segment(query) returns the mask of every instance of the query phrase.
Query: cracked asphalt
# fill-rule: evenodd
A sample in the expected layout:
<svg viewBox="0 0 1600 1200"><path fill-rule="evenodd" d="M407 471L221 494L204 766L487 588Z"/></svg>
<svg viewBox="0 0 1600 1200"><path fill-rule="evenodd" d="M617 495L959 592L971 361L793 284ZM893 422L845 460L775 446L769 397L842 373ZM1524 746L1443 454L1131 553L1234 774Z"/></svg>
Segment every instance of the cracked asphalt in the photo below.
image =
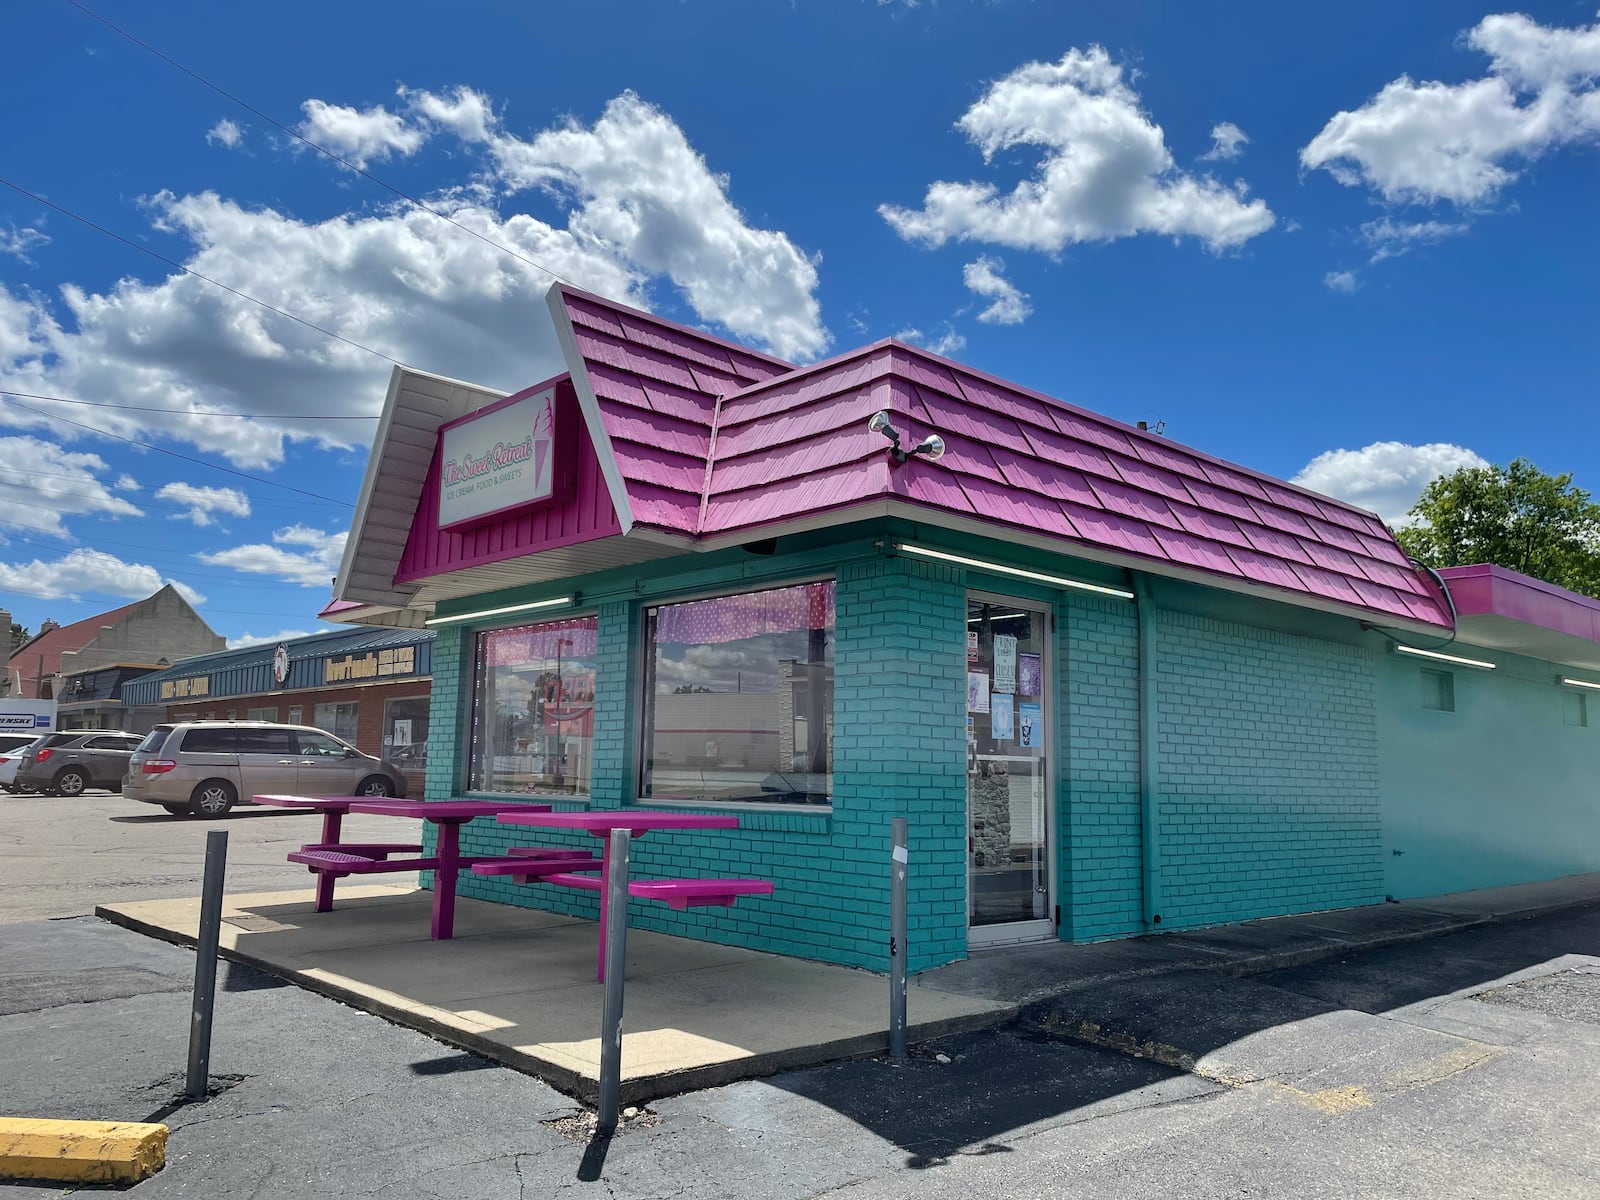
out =
<svg viewBox="0 0 1600 1200"><path fill-rule="evenodd" d="M143 1197L538 1197L555 1196L759 1198L1021 1195L1043 1197L1593 1197L1600 1194L1600 911L1588 907L1241 980L1196 969L1081 988L1035 1005L1013 1026L916 1047L909 1061L855 1060L653 1102L608 1143L588 1139L584 1109L539 1082L242 967L223 966L218 996L213 1095L200 1104L176 1104L184 1066L192 953L83 916L109 887L117 897L197 893L205 824L115 820L136 807L115 797L0 804L0 1105L15 1115L164 1120L173 1128L165 1171L130 1190ZM246 887L297 883L274 840L305 840L301 826L247 818L228 823ZM0 1184L0 1199L54 1194L49 1186Z"/></svg>

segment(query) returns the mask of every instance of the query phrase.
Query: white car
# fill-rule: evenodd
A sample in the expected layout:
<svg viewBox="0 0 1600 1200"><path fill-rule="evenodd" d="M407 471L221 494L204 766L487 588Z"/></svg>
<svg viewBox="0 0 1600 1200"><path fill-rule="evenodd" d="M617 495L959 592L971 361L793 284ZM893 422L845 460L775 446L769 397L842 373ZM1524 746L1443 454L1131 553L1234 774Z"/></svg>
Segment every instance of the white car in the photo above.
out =
<svg viewBox="0 0 1600 1200"><path fill-rule="evenodd" d="M16 792L15 780L20 762L22 751L35 742L44 740L37 735L0 734L0 787L9 792Z"/></svg>

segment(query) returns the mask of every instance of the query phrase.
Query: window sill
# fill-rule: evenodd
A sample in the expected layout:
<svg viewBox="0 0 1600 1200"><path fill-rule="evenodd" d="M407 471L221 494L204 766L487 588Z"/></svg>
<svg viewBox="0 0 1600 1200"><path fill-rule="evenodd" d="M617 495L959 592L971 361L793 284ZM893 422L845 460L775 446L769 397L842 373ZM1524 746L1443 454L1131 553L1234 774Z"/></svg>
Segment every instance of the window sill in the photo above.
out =
<svg viewBox="0 0 1600 1200"><path fill-rule="evenodd" d="M816 834L825 836L831 833L832 807L780 805L730 802L702 802L641 797L631 801L630 807L681 810L712 814L732 814L740 816L740 831L772 831Z"/></svg>

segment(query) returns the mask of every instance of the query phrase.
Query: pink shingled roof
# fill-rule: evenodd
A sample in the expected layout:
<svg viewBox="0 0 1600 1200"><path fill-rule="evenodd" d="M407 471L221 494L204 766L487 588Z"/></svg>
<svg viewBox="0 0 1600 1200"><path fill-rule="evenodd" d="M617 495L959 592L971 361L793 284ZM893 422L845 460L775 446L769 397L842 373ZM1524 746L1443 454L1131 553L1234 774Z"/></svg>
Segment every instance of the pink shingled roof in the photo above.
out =
<svg viewBox="0 0 1600 1200"><path fill-rule="evenodd" d="M881 343L802 369L586 294L557 286L581 361L568 364L575 377L586 371L635 522L693 538L751 533L797 518L888 500L1053 537L1067 554L1076 546L1115 552L1161 566L1230 579L1389 617L1449 627L1450 616L1435 587L1415 570L1379 517L896 342ZM893 464L883 439L866 431L867 419L880 408L890 412L907 445L938 432L948 448L942 460Z"/></svg>

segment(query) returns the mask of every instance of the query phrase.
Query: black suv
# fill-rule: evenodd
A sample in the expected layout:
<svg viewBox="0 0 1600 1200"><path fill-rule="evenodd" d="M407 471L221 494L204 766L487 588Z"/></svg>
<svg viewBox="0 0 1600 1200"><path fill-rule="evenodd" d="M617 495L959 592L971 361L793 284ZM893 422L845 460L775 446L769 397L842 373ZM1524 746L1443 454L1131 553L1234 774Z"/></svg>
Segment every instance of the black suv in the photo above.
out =
<svg viewBox="0 0 1600 1200"><path fill-rule="evenodd" d="M139 735L116 731L81 730L51 733L23 751L14 783L18 792L38 791L51 795L78 796L92 787L119 792L128 769L129 758L142 739Z"/></svg>

